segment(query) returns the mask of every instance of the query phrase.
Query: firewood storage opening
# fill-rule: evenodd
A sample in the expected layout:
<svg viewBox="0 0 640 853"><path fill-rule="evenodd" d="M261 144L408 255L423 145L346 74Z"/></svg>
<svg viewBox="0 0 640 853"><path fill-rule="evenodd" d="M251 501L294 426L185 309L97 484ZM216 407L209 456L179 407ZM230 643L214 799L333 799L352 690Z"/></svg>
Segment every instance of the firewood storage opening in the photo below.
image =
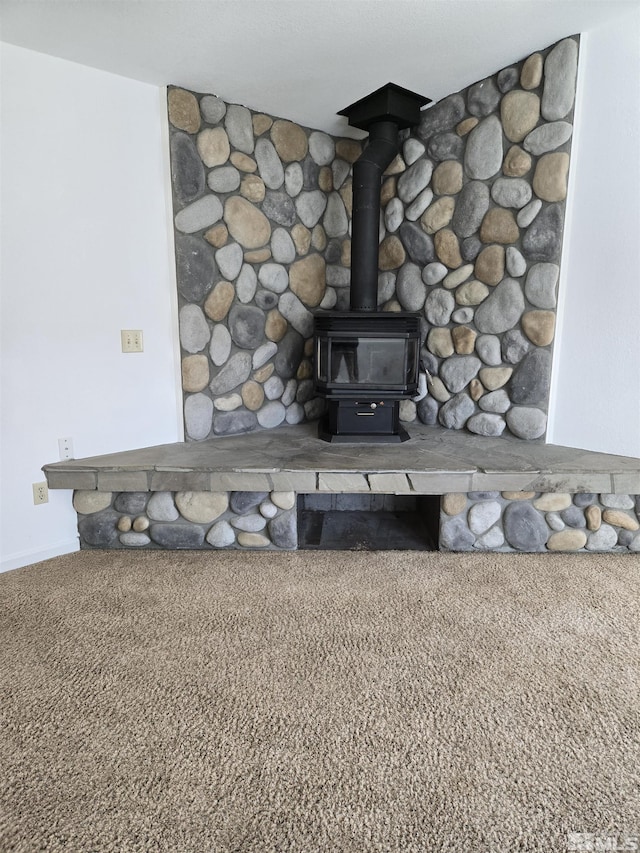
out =
<svg viewBox="0 0 640 853"><path fill-rule="evenodd" d="M299 548L303 550L408 550L425 551L438 550L438 526L440 497L431 495L355 494L316 494L298 495L298 526Z"/></svg>

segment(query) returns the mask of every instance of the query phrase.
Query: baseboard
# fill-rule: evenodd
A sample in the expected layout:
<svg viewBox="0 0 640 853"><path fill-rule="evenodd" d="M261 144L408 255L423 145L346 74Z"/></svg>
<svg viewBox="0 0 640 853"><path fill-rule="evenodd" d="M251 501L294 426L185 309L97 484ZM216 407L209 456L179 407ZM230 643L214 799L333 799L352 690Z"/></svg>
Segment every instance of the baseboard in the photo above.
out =
<svg viewBox="0 0 640 853"><path fill-rule="evenodd" d="M23 551L13 555L6 559L0 562L0 572L5 572L55 557L74 552L79 550L79 541L77 537L76 538L55 544L43 549Z"/></svg>

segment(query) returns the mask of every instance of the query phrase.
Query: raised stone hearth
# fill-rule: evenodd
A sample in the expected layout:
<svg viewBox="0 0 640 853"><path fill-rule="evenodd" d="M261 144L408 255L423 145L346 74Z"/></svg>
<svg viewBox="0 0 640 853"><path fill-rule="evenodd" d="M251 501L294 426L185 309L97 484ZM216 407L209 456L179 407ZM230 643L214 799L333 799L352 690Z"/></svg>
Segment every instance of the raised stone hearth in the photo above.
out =
<svg viewBox="0 0 640 853"><path fill-rule="evenodd" d="M315 423L191 443L179 443L51 464L44 467L50 488L74 489L82 547L255 548L297 548L298 542L295 507L298 494L440 495L439 547L444 550L544 551L613 550L640 551L640 460L516 439L479 437L434 426L410 424L411 440L401 445L331 445L317 439Z"/></svg>

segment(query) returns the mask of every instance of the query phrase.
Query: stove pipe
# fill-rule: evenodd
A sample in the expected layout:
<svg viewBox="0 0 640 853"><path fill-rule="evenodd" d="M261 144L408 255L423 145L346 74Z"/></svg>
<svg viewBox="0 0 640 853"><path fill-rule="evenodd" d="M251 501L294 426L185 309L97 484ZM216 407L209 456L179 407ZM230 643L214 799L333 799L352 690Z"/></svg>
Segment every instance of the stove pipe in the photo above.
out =
<svg viewBox="0 0 640 853"><path fill-rule="evenodd" d="M378 121L369 126L369 141L363 153L353 166L353 196L350 305L351 311L371 312L377 309L378 259L379 241L380 193L382 175L399 152L398 125L392 121Z"/></svg>
<svg viewBox="0 0 640 853"><path fill-rule="evenodd" d="M369 141L362 154L353 167L353 196L350 307L353 312L374 312L377 308L380 191L382 176L399 151L398 133L402 129L414 126L420 122L420 109L431 100L416 94L394 84L390 83L337 113L348 117L350 125L369 131Z"/></svg>

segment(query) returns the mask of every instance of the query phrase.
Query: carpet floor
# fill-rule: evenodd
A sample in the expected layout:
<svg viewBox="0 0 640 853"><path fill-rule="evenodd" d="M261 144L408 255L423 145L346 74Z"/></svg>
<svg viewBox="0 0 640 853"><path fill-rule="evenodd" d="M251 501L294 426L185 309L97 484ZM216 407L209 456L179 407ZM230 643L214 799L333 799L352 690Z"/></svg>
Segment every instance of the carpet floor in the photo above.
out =
<svg viewBox="0 0 640 853"><path fill-rule="evenodd" d="M640 556L588 555L443 554L430 552L87 552L58 558L0 575L0 844L1 853L160 851L175 853L392 853L618 850L640 833ZM617 840L617 847L597 847L588 833Z"/></svg>

